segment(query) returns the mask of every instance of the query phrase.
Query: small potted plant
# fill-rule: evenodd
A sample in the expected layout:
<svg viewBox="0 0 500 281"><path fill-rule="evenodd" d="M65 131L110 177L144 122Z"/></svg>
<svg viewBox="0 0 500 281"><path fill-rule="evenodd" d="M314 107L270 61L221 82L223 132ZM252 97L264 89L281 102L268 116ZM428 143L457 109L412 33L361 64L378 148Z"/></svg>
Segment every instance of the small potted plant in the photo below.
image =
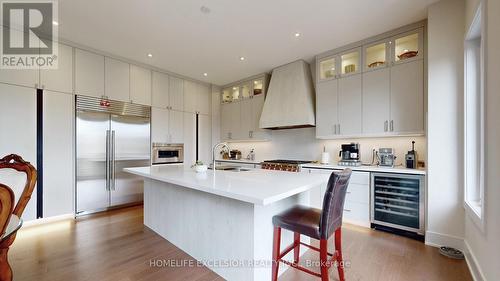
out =
<svg viewBox="0 0 500 281"><path fill-rule="evenodd" d="M191 168L194 168L197 173L203 173L207 171L208 167L209 166L205 165L202 161L199 160L195 162L196 163L192 165Z"/></svg>

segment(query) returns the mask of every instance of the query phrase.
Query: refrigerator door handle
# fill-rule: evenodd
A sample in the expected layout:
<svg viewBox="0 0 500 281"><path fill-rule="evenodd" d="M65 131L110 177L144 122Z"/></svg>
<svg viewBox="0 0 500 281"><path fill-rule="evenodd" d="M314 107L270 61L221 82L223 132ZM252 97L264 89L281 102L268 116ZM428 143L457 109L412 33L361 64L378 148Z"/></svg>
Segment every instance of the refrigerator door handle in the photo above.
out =
<svg viewBox="0 0 500 281"><path fill-rule="evenodd" d="M105 165L105 174L106 182L105 187L106 185L106 190L110 191L110 154L109 156L110 148L110 130L106 130L106 138Z"/></svg>
<svg viewBox="0 0 500 281"><path fill-rule="evenodd" d="M111 162L110 160L111 166L111 190L115 190L115 132L113 129L111 132Z"/></svg>

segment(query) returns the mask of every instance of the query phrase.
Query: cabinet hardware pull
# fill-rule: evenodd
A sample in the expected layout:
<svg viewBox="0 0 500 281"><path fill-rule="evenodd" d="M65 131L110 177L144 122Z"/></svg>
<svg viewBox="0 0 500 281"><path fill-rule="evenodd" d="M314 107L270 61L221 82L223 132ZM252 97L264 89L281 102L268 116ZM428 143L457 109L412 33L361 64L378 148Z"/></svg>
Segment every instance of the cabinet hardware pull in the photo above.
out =
<svg viewBox="0 0 500 281"><path fill-rule="evenodd" d="M353 211L349 209L344 209L344 211L349 212Z"/></svg>
<svg viewBox="0 0 500 281"><path fill-rule="evenodd" d="M335 123L333 126L333 130L335 135L337 134L337 128Z"/></svg>
<svg viewBox="0 0 500 281"><path fill-rule="evenodd" d="M340 123L338 125L338 134L341 134Z"/></svg>
<svg viewBox="0 0 500 281"><path fill-rule="evenodd" d="M387 132L388 130L388 123L387 119L384 123L384 132Z"/></svg>
<svg viewBox="0 0 500 281"><path fill-rule="evenodd" d="M351 194L351 192L349 191L345 192L348 194Z"/></svg>
<svg viewBox="0 0 500 281"><path fill-rule="evenodd" d="M390 130L393 131L394 131L394 123L392 119L390 122Z"/></svg>

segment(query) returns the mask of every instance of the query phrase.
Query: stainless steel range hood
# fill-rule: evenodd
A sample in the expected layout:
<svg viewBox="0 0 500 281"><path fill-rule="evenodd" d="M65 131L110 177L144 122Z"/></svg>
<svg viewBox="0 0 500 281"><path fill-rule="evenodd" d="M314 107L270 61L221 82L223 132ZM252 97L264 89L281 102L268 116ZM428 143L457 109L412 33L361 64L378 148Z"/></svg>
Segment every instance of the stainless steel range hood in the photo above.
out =
<svg viewBox="0 0 500 281"><path fill-rule="evenodd" d="M311 127L315 126L315 97L310 68L308 64L303 60L299 60L279 67L273 70L271 79L264 105L260 120L260 128L267 129L285 129Z"/></svg>

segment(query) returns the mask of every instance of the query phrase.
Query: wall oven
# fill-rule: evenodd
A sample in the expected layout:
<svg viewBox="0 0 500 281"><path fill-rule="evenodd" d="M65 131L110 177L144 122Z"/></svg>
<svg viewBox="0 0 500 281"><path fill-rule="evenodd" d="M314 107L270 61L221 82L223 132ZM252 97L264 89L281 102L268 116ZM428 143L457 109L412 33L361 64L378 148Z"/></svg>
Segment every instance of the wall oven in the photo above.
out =
<svg viewBox="0 0 500 281"><path fill-rule="evenodd" d="M378 228L376 226L388 227L392 229L413 233L423 237L425 228L424 221L425 199L424 176L420 175L414 175L378 173L371 173L371 219L372 227Z"/></svg>
<svg viewBox="0 0 500 281"><path fill-rule="evenodd" d="M164 164L183 163L184 159L184 144L156 143L153 143L152 152L152 164L155 165L160 164Z"/></svg>

